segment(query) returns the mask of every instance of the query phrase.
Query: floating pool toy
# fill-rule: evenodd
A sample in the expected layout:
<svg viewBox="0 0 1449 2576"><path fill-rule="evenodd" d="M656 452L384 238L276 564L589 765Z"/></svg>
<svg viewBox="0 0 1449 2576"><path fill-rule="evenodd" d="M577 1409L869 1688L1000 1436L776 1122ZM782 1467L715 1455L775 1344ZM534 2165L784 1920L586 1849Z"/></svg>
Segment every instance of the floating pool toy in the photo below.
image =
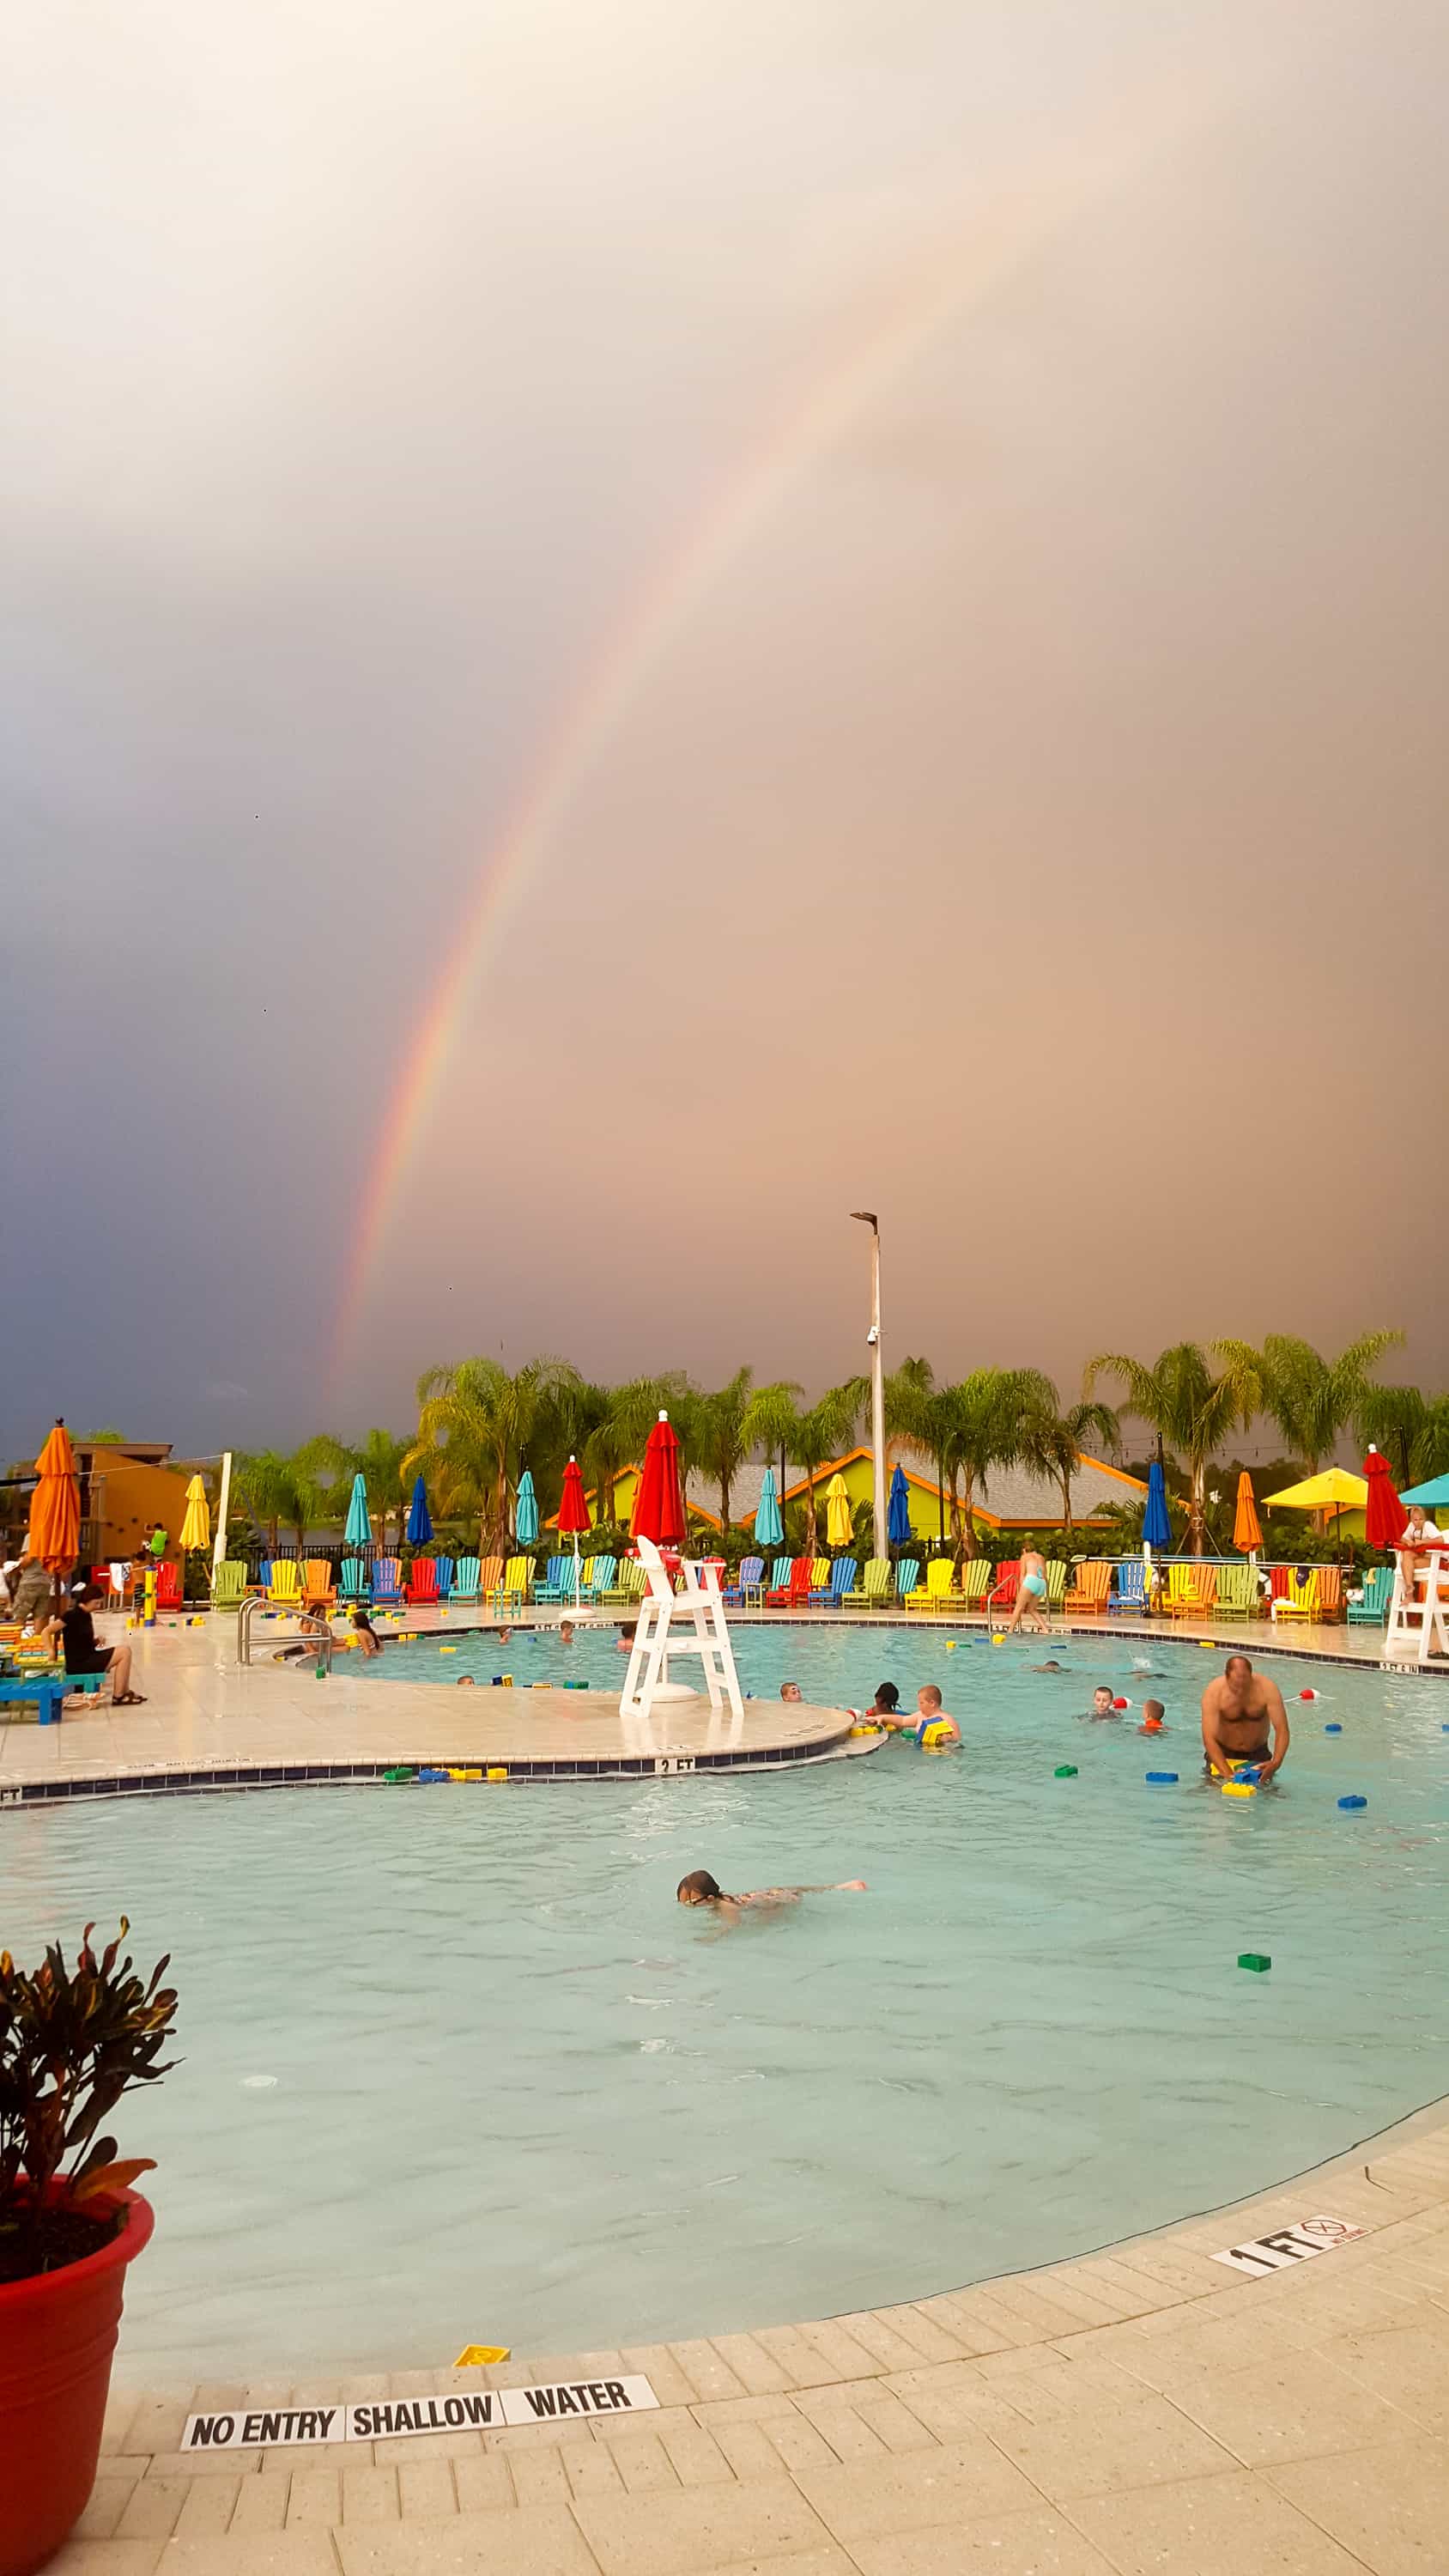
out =
<svg viewBox="0 0 1449 2576"><path fill-rule="evenodd" d="M439 1654L453 1654L458 1651L456 1647L452 1645L441 1645L438 1649Z"/></svg>
<svg viewBox="0 0 1449 2576"><path fill-rule="evenodd" d="M1180 1775L1175 1771L1148 1771L1144 1777L1148 1785L1174 1785L1178 1783Z"/></svg>
<svg viewBox="0 0 1449 2576"><path fill-rule="evenodd" d="M409 1783L413 1780L414 1774L410 1767L395 1767L384 1770L383 1777L385 1782L391 1784Z"/></svg>
<svg viewBox="0 0 1449 2576"><path fill-rule="evenodd" d="M1221 1793L1224 1797L1237 1798L1251 1798L1257 1795L1256 1782L1234 1780L1221 1783Z"/></svg>
<svg viewBox="0 0 1449 2576"><path fill-rule="evenodd" d="M1343 1730L1340 1722L1326 1722L1323 1730L1325 1734L1341 1734Z"/></svg>
<svg viewBox="0 0 1449 2576"><path fill-rule="evenodd" d="M1114 1710L1121 1711L1129 1709L1132 1703L1126 1696L1115 1696L1112 1703Z"/></svg>
<svg viewBox="0 0 1449 2576"><path fill-rule="evenodd" d="M927 1750L939 1750L953 1741L953 1731L947 1724L936 1722L921 1730L918 1740L920 1747Z"/></svg>
<svg viewBox="0 0 1449 2576"><path fill-rule="evenodd" d="M1358 1794L1350 1794L1340 1797L1337 1802L1338 1806L1341 1810L1361 1810L1366 1808L1368 1802L1366 1796Z"/></svg>
<svg viewBox="0 0 1449 2576"><path fill-rule="evenodd" d="M586 1680L580 1679L569 1679L564 1682L563 1689L571 1691L586 1691L589 1686Z"/></svg>
<svg viewBox="0 0 1449 2576"><path fill-rule="evenodd" d="M1265 1973L1270 1969L1272 1964L1270 1955L1250 1952L1238 1955L1237 1963L1240 1969L1256 1973Z"/></svg>
<svg viewBox="0 0 1449 2576"><path fill-rule="evenodd" d="M991 1638L991 1642L993 1646L1002 1646L1006 1641L1003 1633L994 1633Z"/></svg>
<svg viewBox="0 0 1449 2576"><path fill-rule="evenodd" d="M955 1651L957 1642L949 1640L945 1642L944 1650L948 1652Z"/></svg>
<svg viewBox="0 0 1449 2576"><path fill-rule="evenodd" d="M1208 1638L1201 1638L1196 1641L1200 1649L1204 1651L1215 1651L1215 1640Z"/></svg>
<svg viewBox="0 0 1449 2576"><path fill-rule="evenodd" d="M1298 1694L1300 1701L1310 1703L1317 1702L1321 1695L1316 1689L1307 1687L1300 1690Z"/></svg>
<svg viewBox="0 0 1449 2576"><path fill-rule="evenodd" d="M1063 1764L1056 1766L1053 1776L1057 1778L1069 1778L1078 1776L1078 1766L1071 1764Z"/></svg>
<svg viewBox="0 0 1449 2576"><path fill-rule="evenodd" d="M482 1769L475 1768L457 1768L450 1766L448 1772L449 1780L456 1782L479 1782L483 1777Z"/></svg>
<svg viewBox="0 0 1449 2576"><path fill-rule="evenodd" d="M487 1779L491 1782L500 1782L507 1781L509 1774L506 1766L490 1766L487 1770Z"/></svg>

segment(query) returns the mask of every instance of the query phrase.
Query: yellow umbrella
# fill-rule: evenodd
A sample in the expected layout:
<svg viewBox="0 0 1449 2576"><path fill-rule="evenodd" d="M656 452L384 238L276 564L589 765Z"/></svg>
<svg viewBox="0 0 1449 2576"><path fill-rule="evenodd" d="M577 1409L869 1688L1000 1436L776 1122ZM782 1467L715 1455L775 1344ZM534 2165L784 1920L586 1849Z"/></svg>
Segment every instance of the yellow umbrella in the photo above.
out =
<svg viewBox="0 0 1449 2576"><path fill-rule="evenodd" d="M1250 1475L1244 1468L1240 1473L1237 1493L1233 1540L1234 1547L1245 1554L1255 1551L1262 1546L1263 1540Z"/></svg>
<svg viewBox="0 0 1449 2576"><path fill-rule="evenodd" d="M1365 1477L1334 1467L1265 1499L1268 1508L1281 1507L1321 1511L1365 1508L1367 1500L1367 1483Z"/></svg>
<svg viewBox="0 0 1449 2576"><path fill-rule="evenodd" d="M852 1513L844 1474L838 1471L832 1478L827 1488L827 1544L833 1548L849 1547L853 1538Z"/></svg>
<svg viewBox="0 0 1449 2576"><path fill-rule="evenodd" d="M179 1540L182 1553L207 1550L211 1537L209 1510L204 1483L198 1472L190 1479L186 1494L186 1509Z"/></svg>

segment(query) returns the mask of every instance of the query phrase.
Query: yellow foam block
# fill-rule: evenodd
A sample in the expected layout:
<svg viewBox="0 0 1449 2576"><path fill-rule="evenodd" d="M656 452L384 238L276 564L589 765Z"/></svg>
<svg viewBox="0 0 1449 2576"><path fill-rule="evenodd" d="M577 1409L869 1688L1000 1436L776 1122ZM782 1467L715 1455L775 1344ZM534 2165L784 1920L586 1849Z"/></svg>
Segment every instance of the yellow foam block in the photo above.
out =
<svg viewBox="0 0 1449 2576"><path fill-rule="evenodd" d="M452 1645L442 1645L438 1647L439 1654L452 1654L458 1651L456 1647Z"/></svg>
<svg viewBox="0 0 1449 2576"><path fill-rule="evenodd" d="M450 1766L448 1775L451 1780L461 1782L475 1782L482 1779L483 1773L479 1768L456 1768Z"/></svg>
<svg viewBox="0 0 1449 2576"><path fill-rule="evenodd" d="M501 1686L507 1688L514 1687L514 1677L510 1674L504 1674L501 1678Z"/></svg>
<svg viewBox="0 0 1449 2576"><path fill-rule="evenodd" d="M488 1766L486 1777L491 1782L506 1781L509 1777L507 1766Z"/></svg>
<svg viewBox="0 0 1449 2576"><path fill-rule="evenodd" d="M1254 1784L1231 1781L1221 1783L1221 1794L1226 1797L1243 1798L1252 1798L1258 1793Z"/></svg>

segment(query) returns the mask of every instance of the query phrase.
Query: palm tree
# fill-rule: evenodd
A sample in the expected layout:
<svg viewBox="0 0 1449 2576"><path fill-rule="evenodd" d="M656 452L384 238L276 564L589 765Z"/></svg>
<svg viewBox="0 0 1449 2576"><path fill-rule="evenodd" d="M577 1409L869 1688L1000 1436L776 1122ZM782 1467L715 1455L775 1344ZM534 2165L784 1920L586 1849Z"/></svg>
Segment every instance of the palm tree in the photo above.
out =
<svg viewBox="0 0 1449 2576"><path fill-rule="evenodd" d="M803 1390L793 1381L777 1381L754 1389L741 1426L741 1435L747 1445L747 1454L762 1448L771 1464L778 1459L780 1496L785 1492L787 1464L795 1454L791 1445L799 1415L798 1400Z"/></svg>
<svg viewBox="0 0 1449 2576"><path fill-rule="evenodd" d="M1246 1377L1256 1371L1261 1383L1260 1408L1276 1423L1293 1455L1301 1460L1308 1475L1314 1475L1331 1457L1340 1433L1358 1418L1371 1391L1368 1373L1386 1349L1402 1344L1404 1337L1399 1331L1383 1330L1363 1334L1330 1361L1305 1341L1292 1335L1267 1335L1259 1353L1241 1341L1216 1341L1210 1346L1215 1356Z"/></svg>
<svg viewBox="0 0 1449 2576"><path fill-rule="evenodd" d="M760 1447L780 1456L782 1488L786 1461L790 1459L805 1472L805 1552L813 1557L817 1547L817 1508L815 1482L821 1468L851 1447L864 1395L864 1381L858 1378L826 1391L813 1406L801 1410L796 1402L800 1389L791 1382L779 1382L756 1391L745 1410L740 1429L746 1452Z"/></svg>
<svg viewBox="0 0 1449 2576"><path fill-rule="evenodd" d="M445 1454L489 1499L484 1508L479 1553L503 1552L511 1524L510 1494L516 1490L529 1440L565 1389L578 1384L578 1374L568 1363L546 1356L533 1359L511 1375L498 1360L476 1357L425 1372L418 1384L419 1419L416 1436L403 1463L403 1474L436 1473Z"/></svg>
<svg viewBox="0 0 1449 2576"><path fill-rule="evenodd" d="M239 1455L233 1464L233 1491L255 1522L267 1530L269 1554L277 1555L280 1524L293 1521L296 1509L296 1479L292 1461L273 1450Z"/></svg>
<svg viewBox="0 0 1449 2576"><path fill-rule="evenodd" d="M950 1521L955 1561L978 1554L973 1512L976 1485L986 1495L992 1468L1018 1463L1023 1457L1026 1426L1057 1407L1057 1392L1052 1382L1036 1369L981 1368L940 1393L943 1454L950 1484Z"/></svg>
<svg viewBox="0 0 1449 2576"><path fill-rule="evenodd" d="M690 1434L691 1464L718 1483L722 1530L728 1534L731 1518L731 1485L749 1456L751 1443L742 1436L749 1409L752 1370L742 1366L722 1389L696 1396L691 1407Z"/></svg>
<svg viewBox="0 0 1449 2576"><path fill-rule="evenodd" d="M1064 1529L1069 1536L1073 1530L1071 1478L1080 1464L1083 1447L1089 1442L1113 1455L1120 1454L1121 1440L1118 1416L1112 1408L1098 1401L1083 1401L1062 1413L1054 1400L1049 1405L1022 1416L1019 1454L1021 1462L1039 1474L1056 1478L1062 1492Z"/></svg>
<svg viewBox="0 0 1449 2576"><path fill-rule="evenodd" d="M1426 1400L1419 1389L1409 1386L1367 1386L1356 1413L1355 1430L1360 1440L1374 1442L1390 1460L1400 1489L1423 1482L1449 1468L1449 1395Z"/></svg>
<svg viewBox="0 0 1449 2576"><path fill-rule="evenodd" d="M1123 1409L1149 1425L1185 1468L1189 1479L1187 1543L1190 1553L1200 1558L1205 1552L1207 1467L1214 1451L1235 1423L1246 1427L1262 1402L1262 1374L1258 1355L1242 1344L1213 1345L1224 1353L1223 1373L1215 1375L1201 1346L1189 1341L1165 1349L1152 1365L1126 1354L1100 1354L1088 1363L1084 1378L1084 1400L1091 1401L1099 1374L1118 1378L1123 1388Z"/></svg>

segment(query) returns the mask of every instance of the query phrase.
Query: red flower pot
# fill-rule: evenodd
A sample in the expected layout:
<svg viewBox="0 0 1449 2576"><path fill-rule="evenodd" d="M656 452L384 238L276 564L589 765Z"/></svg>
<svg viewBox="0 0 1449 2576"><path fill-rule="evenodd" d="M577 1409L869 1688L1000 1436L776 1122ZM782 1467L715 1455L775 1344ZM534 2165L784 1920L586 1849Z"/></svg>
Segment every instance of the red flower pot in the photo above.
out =
<svg viewBox="0 0 1449 2576"><path fill-rule="evenodd" d="M50 2273L0 2286L0 2576L30 2576L60 2544L85 2508L95 2478L127 2264L145 2248L155 2217L145 2198L129 2189L114 2197L125 2204L126 2221L113 2239L93 2254Z"/></svg>

